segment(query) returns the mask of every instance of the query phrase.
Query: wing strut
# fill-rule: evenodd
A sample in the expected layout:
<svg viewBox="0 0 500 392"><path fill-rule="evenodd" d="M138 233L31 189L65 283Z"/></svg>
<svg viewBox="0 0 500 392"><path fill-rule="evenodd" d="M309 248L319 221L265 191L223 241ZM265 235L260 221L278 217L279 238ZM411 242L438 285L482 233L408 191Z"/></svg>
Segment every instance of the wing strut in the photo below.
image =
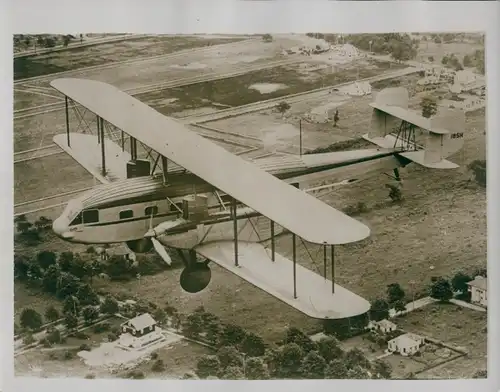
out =
<svg viewBox="0 0 500 392"><path fill-rule="evenodd" d="M70 133L69 116L68 97L69 96L65 96L65 110L66 122L67 138L67 142L69 148L70 146Z"/></svg>
<svg viewBox="0 0 500 392"><path fill-rule="evenodd" d="M296 277L296 234L293 233L292 236L293 257L293 276L294 294L294 299L297 299Z"/></svg>
<svg viewBox="0 0 500 392"><path fill-rule="evenodd" d="M323 245L323 256L324 278L326 281L327 269L327 246L325 245Z"/></svg>
<svg viewBox="0 0 500 392"><path fill-rule="evenodd" d="M272 261L275 261L275 237L274 239L275 234L275 230L274 221L272 220L270 221L271 225L271 235L270 233L271 239L271 243L272 257Z"/></svg>
<svg viewBox="0 0 500 392"><path fill-rule="evenodd" d="M234 240L235 263L236 268L237 267L239 266L238 261L238 227L237 214L237 210L236 199L232 198L232 203L231 207L233 220Z"/></svg>
<svg viewBox="0 0 500 392"><path fill-rule="evenodd" d="M331 245L331 275L332 289L332 293L336 292L335 291L335 279L334 260L334 245Z"/></svg>
<svg viewBox="0 0 500 392"><path fill-rule="evenodd" d="M98 140L100 139L101 148L102 166L102 176L105 177L106 175L105 148L104 131L104 123L103 119L99 116L97 116L97 124L98 136L99 134Z"/></svg>

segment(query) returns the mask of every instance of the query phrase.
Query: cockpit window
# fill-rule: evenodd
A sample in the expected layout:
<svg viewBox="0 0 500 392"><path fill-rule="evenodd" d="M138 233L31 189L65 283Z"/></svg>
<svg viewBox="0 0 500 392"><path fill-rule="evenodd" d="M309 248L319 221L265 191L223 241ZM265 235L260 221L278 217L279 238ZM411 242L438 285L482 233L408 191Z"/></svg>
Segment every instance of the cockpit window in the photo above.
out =
<svg viewBox="0 0 500 392"><path fill-rule="evenodd" d="M83 223L95 223L99 221L99 212L97 209L93 209L91 210L87 210L83 211L82 216L83 214Z"/></svg>
<svg viewBox="0 0 500 392"><path fill-rule="evenodd" d="M78 214L73 220L70 224L69 226L73 226L83 224L82 213L78 213Z"/></svg>

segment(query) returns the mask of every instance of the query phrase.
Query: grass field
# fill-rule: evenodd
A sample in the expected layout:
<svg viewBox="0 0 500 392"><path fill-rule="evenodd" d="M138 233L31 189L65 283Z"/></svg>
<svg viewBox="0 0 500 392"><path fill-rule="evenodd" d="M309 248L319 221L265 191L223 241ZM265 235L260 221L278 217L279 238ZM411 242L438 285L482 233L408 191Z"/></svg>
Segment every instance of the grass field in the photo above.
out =
<svg viewBox="0 0 500 392"><path fill-rule="evenodd" d="M470 378L477 370L486 369L487 345L487 313L475 311L452 304L432 304L416 310L403 317L397 319L396 322L402 329L419 334L431 337L456 346L466 348L468 355L419 374L417 378L421 379L434 378Z"/></svg>
<svg viewBox="0 0 500 392"><path fill-rule="evenodd" d="M153 36L153 37L131 39L118 42L106 43L92 46L80 47L63 51L19 58L14 59L14 80L45 75L92 66L107 64L118 61L171 53L185 49L238 41L244 38L225 38L207 39L192 37Z"/></svg>
<svg viewBox="0 0 500 392"><path fill-rule="evenodd" d="M240 76L164 90L160 90L153 93L141 94L135 96L143 102L151 102L152 106L162 113L167 115L187 109L197 108L209 105L211 102L231 106L239 106L255 102L310 90L330 85L334 85L356 80L358 78L364 78L374 76L388 71L388 65L384 62L373 61L367 66L358 68L351 65L337 68L335 72L327 71L317 71L315 76L305 77L296 66L282 66L248 73ZM267 94L248 88L254 83L267 83L284 84L286 87ZM399 67L393 66L394 71ZM175 102L167 101L168 100L175 100Z"/></svg>
<svg viewBox="0 0 500 392"><path fill-rule="evenodd" d="M33 309L43 316L47 308L52 305L59 309L62 308L62 304L56 298L41 291L40 289L27 287L24 283L14 282L14 320L19 326L19 318L22 310L28 307Z"/></svg>

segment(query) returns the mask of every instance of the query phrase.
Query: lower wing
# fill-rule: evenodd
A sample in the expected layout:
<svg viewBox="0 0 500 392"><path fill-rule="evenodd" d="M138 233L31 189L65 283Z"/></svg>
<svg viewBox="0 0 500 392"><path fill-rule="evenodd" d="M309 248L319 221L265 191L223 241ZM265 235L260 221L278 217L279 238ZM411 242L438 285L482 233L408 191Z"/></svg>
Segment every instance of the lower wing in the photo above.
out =
<svg viewBox="0 0 500 392"><path fill-rule="evenodd" d="M296 288L297 298L294 298L293 275L293 261L275 253L275 261L271 259L271 251L260 244L238 241L238 267L234 261L234 241L218 241L201 245L195 248L196 253L214 262L289 305L311 317L321 319L335 319L351 317L367 312L370 308L369 302L335 283L333 294L331 281L296 263Z"/></svg>

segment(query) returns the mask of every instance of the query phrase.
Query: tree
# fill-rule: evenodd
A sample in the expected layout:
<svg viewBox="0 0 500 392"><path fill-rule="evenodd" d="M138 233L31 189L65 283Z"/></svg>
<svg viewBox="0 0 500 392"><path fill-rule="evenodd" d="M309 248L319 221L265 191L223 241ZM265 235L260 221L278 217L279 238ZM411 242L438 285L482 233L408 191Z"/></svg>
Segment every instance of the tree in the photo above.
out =
<svg viewBox="0 0 500 392"><path fill-rule="evenodd" d="M422 116L426 118L430 118L431 117L437 113L437 102L434 97L428 96L421 99L420 106L422 110Z"/></svg>
<svg viewBox="0 0 500 392"><path fill-rule="evenodd" d="M152 371L156 372L160 372L164 370L165 370L165 365L162 359L157 359L154 363L152 367Z"/></svg>
<svg viewBox="0 0 500 392"><path fill-rule="evenodd" d="M486 187L487 181L487 177L486 170L487 166L486 164L486 160L474 160L468 165L468 169L473 172L474 178L478 184L484 187Z"/></svg>
<svg viewBox="0 0 500 392"><path fill-rule="evenodd" d="M76 328L78 325L78 318L72 313L66 313L64 317L64 321L63 322L65 326L66 326L68 330L72 330Z"/></svg>
<svg viewBox="0 0 500 392"><path fill-rule="evenodd" d="M42 285L45 291L49 293L55 294L57 293L58 287L60 280L61 271L59 265L50 265L45 272L42 281Z"/></svg>
<svg viewBox="0 0 500 392"><path fill-rule="evenodd" d="M241 350L246 354L252 357L259 357L265 355L266 346L264 341L262 337L249 331L246 335L241 345Z"/></svg>
<svg viewBox="0 0 500 392"><path fill-rule="evenodd" d="M223 328L219 321L217 320L218 321L213 321L207 324L205 328L206 332L206 338L211 344L216 345L220 344L221 335L222 335Z"/></svg>
<svg viewBox="0 0 500 392"><path fill-rule="evenodd" d="M390 365L386 362L382 360L378 359L373 362L373 366L372 367L375 378L382 379L390 379L392 370Z"/></svg>
<svg viewBox="0 0 500 392"><path fill-rule="evenodd" d="M44 43L45 47L50 48L55 47L56 45L56 40L52 37L47 37L44 39Z"/></svg>
<svg viewBox="0 0 500 392"><path fill-rule="evenodd" d="M487 370L485 369L479 369L481 370L477 370L473 375L472 378L476 379L483 378L487 378Z"/></svg>
<svg viewBox="0 0 500 392"><path fill-rule="evenodd" d="M348 370L344 362L340 359L336 359L329 362L325 369L325 378L328 379L346 379L348 374Z"/></svg>
<svg viewBox="0 0 500 392"><path fill-rule="evenodd" d="M221 367L219 359L216 355L203 355L198 361L196 367L196 374L201 378L205 378L211 376L218 376Z"/></svg>
<svg viewBox="0 0 500 392"><path fill-rule="evenodd" d="M402 312L406 310L406 307L404 302L400 300L394 303L394 310L397 312Z"/></svg>
<svg viewBox="0 0 500 392"><path fill-rule="evenodd" d="M287 329L286 336L284 340L284 344L295 343L306 353L312 350L317 350L317 346L315 342L314 342L301 330L295 327L291 327Z"/></svg>
<svg viewBox="0 0 500 392"><path fill-rule="evenodd" d="M243 380L244 378L244 374L241 368L239 367L234 366L230 366L223 370L221 379L226 380Z"/></svg>
<svg viewBox="0 0 500 392"><path fill-rule="evenodd" d="M300 374L300 369L302 361L304 357L304 353L300 346L295 343L289 343L281 347L277 360L276 369L277 373L279 377L288 378L297 378Z"/></svg>
<svg viewBox="0 0 500 392"><path fill-rule="evenodd" d="M472 279L471 277L461 272L459 272L452 278L451 283L451 285L454 291L458 291L462 293L467 292L468 288L467 283L471 281Z"/></svg>
<svg viewBox="0 0 500 392"><path fill-rule="evenodd" d="M399 202L403 200L403 197L402 192L400 186L395 185L391 184L385 184L388 189L389 187L389 196L393 203Z"/></svg>
<svg viewBox="0 0 500 392"><path fill-rule="evenodd" d="M371 365L369 361L365 356L363 352L359 348L355 348L346 352L345 357L344 355L346 367L350 369L354 368L355 366L359 366L363 368L370 369Z"/></svg>
<svg viewBox="0 0 500 392"><path fill-rule="evenodd" d="M112 315L118 312L119 308L116 299L109 295L107 296L106 296L103 302L100 307L100 312L104 314Z"/></svg>
<svg viewBox="0 0 500 392"><path fill-rule="evenodd" d="M20 323L21 327L26 328L28 328L32 330L36 330L40 328L42 326L43 322L42 317L38 312L31 308L26 308L22 310L20 317Z"/></svg>
<svg viewBox="0 0 500 392"><path fill-rule="evenodd" d="M58 310L53 306L49 306L46 310L45 313L45 317L47 321L52 322L57 320L60 318L60 314Z"/></svg>
<svg viewBox="0 0 500 392"><path fill-rule="evenodd" d="M433 56L429 56L428 58L429 62L434 62L434 60L435 60Z"/></svg>
<svg viewBox="0 0 500 392"><path fill-rule="evenodd" d="M371 377L370 371L369 373L367 369L357 365L347 371L347 378L350 379L370 379Z"/></svg>
<svg viewBox="0 0 500 392"><path fill-rule="evenodd" d="M74 255L73 252L67 251L63 251L59 256L59 258L58 263L62 271L66 272L70 272L71 265L74 259Z"/></svg>
<svg viewBox="0 0 500 392"><path fill-rule="evenodd" d="M302 376L307 379L323 379L326 366L326 362L324 358L316 351L311 351L302 359L301 370Z"/></svg>
<svg viewBox="0 0 500 392"><path fill-rule="evenodd" d="M385 300L381 299L377 299L372 303L370 311L370 318L375 321L378 321L389 318L389 305Z"/></svg>
<svg viewBox="0 0 500 392"><path fill-rule="evenodd" d="M77 293L80 286L80 280L73 275L67 272L61 272L58 278L57 289L57 296L63 299L69 296L76 296Z"/></svg>
<svg viewBox="0 0 500 392"><path fill-rule="evenodd" d="M29 267L30 262L27 256L15 254L14 257L14 274L15 278L20 280L23 281L27 279Z"/></svg>
<svg viewBox="0 0 500 392"><path fill-rule="evenodd" d="M185 322L183 328L184 333L189 337L191 337L196 338L203 330L203 325L202 318L199 312L194 312L187 317Z"/></svg>
<svg viewBox="0 0 500 392"><path fill-rule="evenodd" d="M43 273L41 268L38 264L34 263L30 263L28 267L27 276L29 282L32 283L37 283L42 280L43 276Z"/></svg>
<svg viewBox="0 0 500 392"><path fill-rule="evenodd" d="M69 35L64 35L63 38L63 46L66 47L69 45L71 39Z"/></svg>
<svg viewBox="0 0 500 392"><path fill-rule="evenodd" d="M96 307L89 305L85 306L82 310L82 315L84 319L85 323L90 324L94 321L98 319L99 315L99 311Z"/></svg>
<svg viewBox="0 0 500 392"><path fill-rule="evenodd" d="M389 304L393 304L398 301L403 300L405 296L405 292L404 291L398 283L392 283L387 286L387 292L388 302Z"/></svg>
<svg viewBox="0 0 500 392"><path fill-rule="evenodd" d="M221 368L224 369L231 366L236 367L243 367L243 358L241 354L235 347L231 346L225 346L218 349L217 356L219 360Z"/></svg>
<svg viewBox="0 0 500 392"><path fill-rule="evenodd" d="M51 265L55 265L56 263L56 255L54 252L48 251L42 251L37 254L37 261L41 268L45 270L47 270Z"/></svg>
<svg viewBox="0 0 500 392"><path fill-rule="evenodd" d="M79 316L80 312L80 303L76 296L69 296L64 300L63 307L63 314L72 314L76 316Z"/></svg>
<svg viewBox="0 0 500 392"><path fill-rule="evenodd" d="M464 55L463 60L462 62L464 67L471 67L473 66L473 62L471 56L469 55Z"/></svg>
<svg viewBox="0 0 500 392"><path fill-rule="evenodd" d="M283 116L285 112L286 112L291 108L290 104L289 104L285 101L281 101L283 102L278 103L276 107L276 108Z"/></svg>
<svg viewBox="0 0 500 392"><path fill-rule="evenodd" d="M270 378L269 370L267 366L262 358L255 358L251 357L246 360L246 362L244 367L245 371L245 375L247 379L252 380L265 380Z"/></svg>
<svg viewBox="0 0 500 392"><path fill-rule="evenodd" d="M227 324L223 326L221 337L221 345L230 345L237 346L241 344L245 338L246 334L244 330L240 326L232 324Z"/></svg>
<svg viewBox="0 0 500 392"><path fill-rule="evenodd" d="M262 36L262 40L265 42L272 42L273 40L273 39L272 35L267 33Z"/></svg>
<svg viewBox="0 0 500 392"><path fill-rule="evenodd" d="M161 323L165 322L166 318L166 313L163 309L159 308L155 310L153 314L154 319L159 323Z"/></svg>
<svg viewBox="0 0 500 392"><path fill-rule="evenodd" d="M69 269L69 273L70 273L80 279L86 276L88 272L89 268L86 262L85 262L77 253L70 264Z"/></svg>
<svg viewBox="0 0 500 392"><path fill-rule="evenodd" d="M443 302L449 301L453 296L452 288L448 280L444 279L445 278L439 277L431 286L431 297L439 300Z"/></svg>
<svg viewBox="0 0 500 392"><path fill-rule="evenodd" d="M325 337L320 339L318 343L318 351L320 355L324 358L327 363L335 359L341 358L343 356L343 352L339 345L339 341L333 337Z"/></svg>
<svg viewBox="0 0 500 392"><path fill-rule="evenodd" d="M80 284L76 293L76 296L79 300L82 305L99 305L100 303L99 297L98 295L92 288L89 284L85 283L84 284Z"/></svg>

